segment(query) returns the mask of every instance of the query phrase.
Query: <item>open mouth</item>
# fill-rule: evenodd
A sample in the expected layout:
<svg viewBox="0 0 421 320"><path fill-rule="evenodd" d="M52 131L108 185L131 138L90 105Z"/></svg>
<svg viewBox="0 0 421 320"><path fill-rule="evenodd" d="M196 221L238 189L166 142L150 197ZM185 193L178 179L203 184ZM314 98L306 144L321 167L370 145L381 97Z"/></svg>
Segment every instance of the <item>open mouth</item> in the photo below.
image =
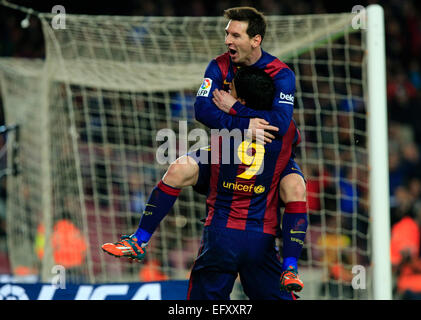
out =
<svg viewBox="0 0 421 320"><path fill-rule="evenodd" d="M236 55L237 51L233 49L229 48L229 52L231 56L232 56Z"/></svg>

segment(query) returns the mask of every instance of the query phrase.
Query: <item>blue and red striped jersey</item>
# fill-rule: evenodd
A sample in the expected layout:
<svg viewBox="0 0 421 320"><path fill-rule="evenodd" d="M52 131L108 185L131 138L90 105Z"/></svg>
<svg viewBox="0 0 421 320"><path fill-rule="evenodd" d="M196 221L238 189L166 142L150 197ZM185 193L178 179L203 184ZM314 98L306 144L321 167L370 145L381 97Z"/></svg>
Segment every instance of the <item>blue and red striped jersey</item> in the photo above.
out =
<svg viewBox="0 0 421 320"><path fill-rule="evenodd" d="M247 140L240 141L231 138L229 163L224 162L222 158L223 150L221 139L212 135L211 152L215 152L215 147L219 144L218 150L219 160L213 159L211 164L210 185L208 196L206 201L207 209L207 215L205 226L209 225L229 228L267 233L275 236L279 234L280 218L280 207L279 186L280 176L291 158L293 145L297 143L299 138L295 123L292 119L285 135L264 145Z"/></svg>
<svg viewBox="0 0 421 320"><path fill-rule="evenodd" d="M236 103L231 109L231 115L224 112L216 107L212 100L213 96L212 93L215 88L228 91L229 84L234 77L237 68L232 62L229 56L228 52L219 56L211 61L206 69L203 82L197 93L196 100L194 106L196 119L211 129L221 129L225 128L229 130L237 129L244 130L248 128L250 118L261 118L267 120L270 124L279 128L279 134L284 135L287 131L293 116L294 95L296 90L295 83L295 74L288 66L277 58L262 50L262 57L252 66L263 69L272 77L275 87L275 95L271 110L255 110L245 107L240 103Z"/></svg>
<svg viewBox="0 0 421 320"><path fill-rule="evenodd" d="M262 50L262 56L253 66L263 69L272 77L275 87L275 96L271 110L255 110L247 107L238 102L231 108L231 114L227 114L216 107L212 100L212 93L214 89L228 90L237 68L231 61L228 53L222 54L210 62L206 71L204 81L197 93L195 108L196 119L212 129L245 130L249 127L249 118L263 118L271 124L279 128L276 139L265 145L259 145L247 140L231 139L230 162L226 163L222 161L222 150L220 137L212 135L211 151L215 152L215 146L218 146L219 161L212 161L211 168L210 188L207 199L207 215L205 226L217 226L243 230L250 230L275 235L279 234L280 218L280 209L279 186L280 176L291 157L293 144L299 144L300 137L294 120L292 120L295 89L295 76L292 70L284 63L275 57ZM252 160L254 165L249 165Z"/></svg>

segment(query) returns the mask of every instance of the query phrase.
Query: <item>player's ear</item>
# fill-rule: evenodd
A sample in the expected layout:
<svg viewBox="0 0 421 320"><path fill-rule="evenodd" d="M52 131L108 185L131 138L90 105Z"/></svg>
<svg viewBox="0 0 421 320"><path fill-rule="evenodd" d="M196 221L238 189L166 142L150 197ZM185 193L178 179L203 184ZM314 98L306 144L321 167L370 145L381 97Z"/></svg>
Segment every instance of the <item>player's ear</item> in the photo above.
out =
<svg viewBox="0 0 421 320"><path fill-rule="evenodd" d="M258 34L256 35L252 38L252 42L251 44L253 48L256 48L261 45L262 39L261 35Z"/></svg>

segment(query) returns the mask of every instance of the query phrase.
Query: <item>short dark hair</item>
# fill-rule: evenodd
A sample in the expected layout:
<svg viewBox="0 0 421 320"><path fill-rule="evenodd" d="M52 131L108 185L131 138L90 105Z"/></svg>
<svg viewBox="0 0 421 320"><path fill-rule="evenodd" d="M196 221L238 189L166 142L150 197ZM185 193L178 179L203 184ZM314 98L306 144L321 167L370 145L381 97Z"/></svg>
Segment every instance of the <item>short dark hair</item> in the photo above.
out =
<svg viewBox="0 0 421 320"><path fill-rule="evenodd" d="M252 7L242 6L244 7L236 7L228 9L224 11L224 17L230 20L243 21L248 22L247 33L249 36L251 38L259 34L263 40L266 30L266 20L262 12L259 11Z"/></svg>
<svg viewBox="0 0 421 320"><path fill-rule="evenodd" d="M247 107L257 110L271 110L275 92L275 87L272 79L264 70L251 66L239 67L234 77L233 83L237 94L237 98L244 99Z"/></svg>

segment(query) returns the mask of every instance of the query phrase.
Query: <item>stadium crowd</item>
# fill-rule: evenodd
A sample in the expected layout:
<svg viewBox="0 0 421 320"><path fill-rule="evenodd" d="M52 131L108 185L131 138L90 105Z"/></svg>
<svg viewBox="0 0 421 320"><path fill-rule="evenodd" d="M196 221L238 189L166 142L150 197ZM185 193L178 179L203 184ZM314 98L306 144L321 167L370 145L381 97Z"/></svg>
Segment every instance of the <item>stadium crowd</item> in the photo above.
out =
<svg viewBox="0 0 421 320"><path fill-rule="evenodd" d="M387 90L389 133L389 162L390 186L392 263L396 281L394 297L406 299L421 298L421 249L421 157L420 153L421 141L421 69L419 57L421 56L421 12L420 3L415 0L388 0L386 1L361 1L357 3L365 6L372 3L380 3L385 11L387 71ZM277 1L273 0L247 1L216 0L211 2L198 0L183 1L179 0L131 0L124 6L119 4L112 8L103 6L99 8L90 4L65 6L69 13L139 15L139 16L219 16L225 8L241 5L252 5L268 15L283 15L350 12L355 4L350 1L339 2L292 0ZM33 19L28 29L21 29L20 21L24 18L24 14L10 14L10 10L0 7L0 56L44 58L43 38L38 21ZM7 258L5 222L5 177L1 177L0 186L0 273L11 273ZM4 114L0 98L0 125L4 124ZM45 5L40 5L33 7L40 11L51 10ZM0 150L5 147L5 139L0 136ZM2 166L6 165L4 159L0 159ZM0 151L3 158L5 153Z"/></svg>

